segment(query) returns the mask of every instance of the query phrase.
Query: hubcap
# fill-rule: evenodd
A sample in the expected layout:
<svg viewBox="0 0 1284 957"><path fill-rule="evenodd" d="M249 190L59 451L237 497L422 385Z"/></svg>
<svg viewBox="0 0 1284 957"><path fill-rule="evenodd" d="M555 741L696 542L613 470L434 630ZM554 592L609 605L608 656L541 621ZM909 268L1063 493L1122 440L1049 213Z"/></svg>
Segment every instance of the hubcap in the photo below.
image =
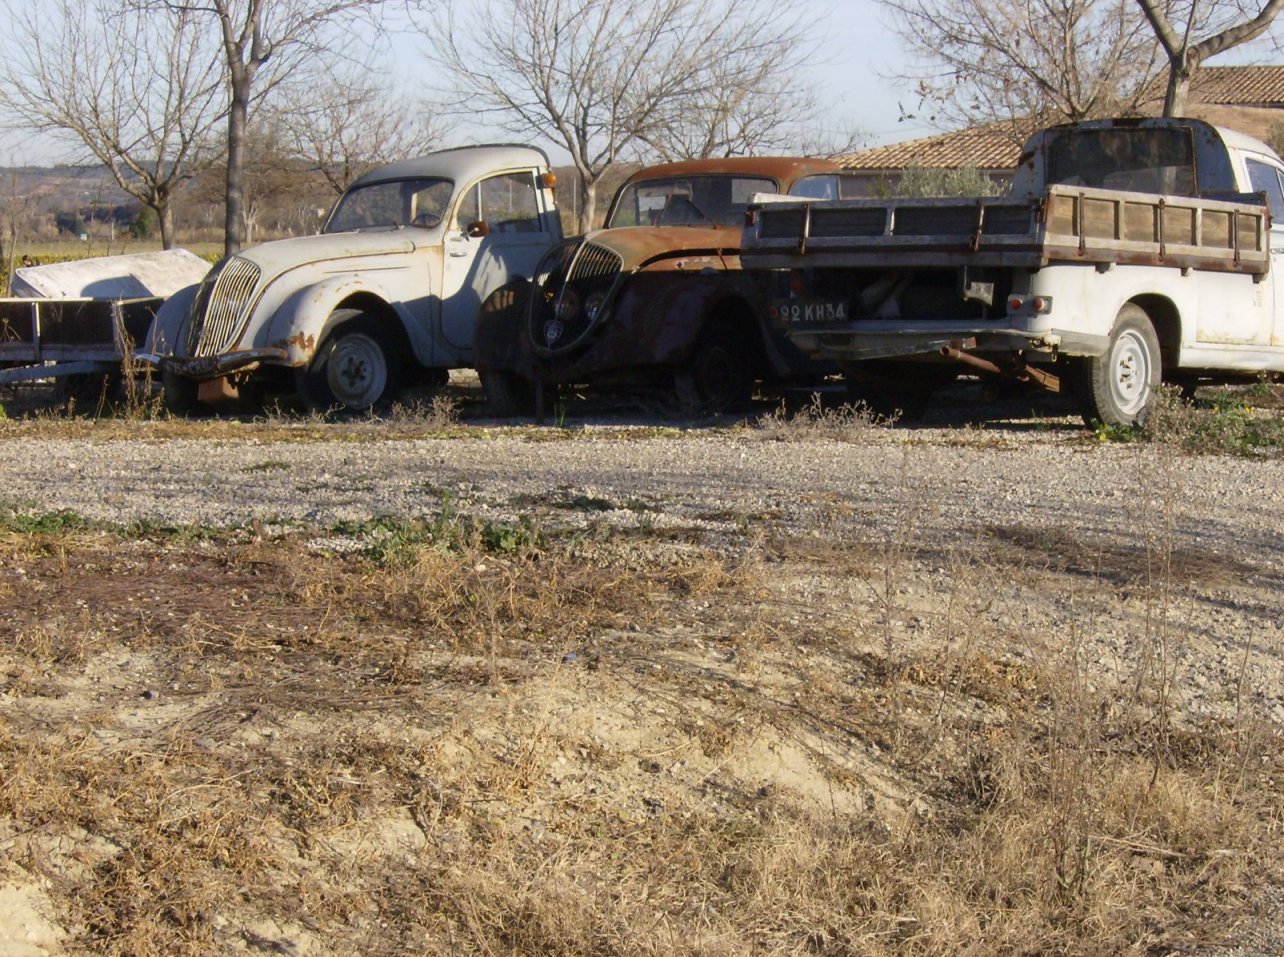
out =
<svg viewBox="0 0 1284 957"><path fill-rule="evenodd" d="M326 384L337 402L350 409L360 410L370 407L382 396L387 382L387 363L382 349L376 341L367 335L357 333L342 337L335 344L326 368Z"/></svg>
<svg viewBox="0 0 1284 957"><path fill-rule="evenodd" d="M1113 401L1124 414L1131 415L1140 413L1148 401L1152 371L1150 352L1144 339L1139 333L1129 330L1119 336L1113 351L1112 374L1110 383Z"/></svg>

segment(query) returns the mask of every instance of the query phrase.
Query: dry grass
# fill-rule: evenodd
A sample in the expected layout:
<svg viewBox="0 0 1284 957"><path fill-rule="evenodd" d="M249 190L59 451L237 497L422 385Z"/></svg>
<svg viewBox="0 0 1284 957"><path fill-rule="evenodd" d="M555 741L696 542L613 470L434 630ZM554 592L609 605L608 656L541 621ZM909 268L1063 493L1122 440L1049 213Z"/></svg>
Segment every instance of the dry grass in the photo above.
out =
<svg viewBox="0 0 1284 957"><path fill-rule="evenodd" d="M1224 927L1262 880L1278 879L1280 740L1245 707L1236 721L1191 719L1168 698L1138 697L1133 674L1104 675L1087 649L1111 602L1138 615L1151 594L1085 590L1087 556L1033 563L1031 549L1067 550L1026 530L996 530L1010 551L940 554L914 536L913 500L905 501L903 527L886 541L750 540L714 553L693 537L546 540L535 528L504 536L457 516L316 535L254 528L215 534L99 528L69 516L9 521L0 539L0 787L0 835L9 879L40 887L72 953L148 955L245 951L328 954L865 954L1122 953L1186 946ZM1055 597L1084 603L1074 635L1051 634L1035 609L1007 605L1004 588L1018 574ZM1154 733L1156 706L1168 709L1162 753Z"/></svg>
<svg viewBox="0 0 1284 957"><path fill-rule="evenodd" d="M855 441L868 436L871 430L895 425L896 417L880 415L863 403L831 405L821 393L813 393L807 403L797 408L791 408L783 402L774 410L753 420L747 426L747 435L771 441L810 441L820 438L842 441Z"/></svg>

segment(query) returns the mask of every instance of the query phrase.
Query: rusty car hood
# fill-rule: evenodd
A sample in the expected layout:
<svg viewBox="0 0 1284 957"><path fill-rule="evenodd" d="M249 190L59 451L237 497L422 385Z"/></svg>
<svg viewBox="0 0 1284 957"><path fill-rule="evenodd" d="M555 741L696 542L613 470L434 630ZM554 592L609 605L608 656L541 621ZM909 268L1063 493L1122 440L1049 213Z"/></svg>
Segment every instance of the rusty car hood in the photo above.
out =
<svg viewBox="0 0 1284 957"><path fill-rule="evenodd" d="M622 227L592 231L585 236L585 240L613 250L621 256L625 272L638 268L658 258L678 258L690 254L726 253L737 254L740 246L741 232L739 227L664 226L660 227Z"/></svg>

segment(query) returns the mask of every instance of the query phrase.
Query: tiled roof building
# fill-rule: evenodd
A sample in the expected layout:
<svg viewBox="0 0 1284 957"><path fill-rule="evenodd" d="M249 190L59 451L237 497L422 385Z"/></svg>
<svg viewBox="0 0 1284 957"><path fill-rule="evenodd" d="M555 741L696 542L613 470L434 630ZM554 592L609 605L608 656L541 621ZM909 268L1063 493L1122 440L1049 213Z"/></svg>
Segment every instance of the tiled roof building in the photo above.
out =
<svg viewBox="0 0 1284 957"><path fill-rule="evenodd" d="M839 162L869 183L871 192L879 184L894 184L903 170L911 167L954 170L972 167L998 181L1007 181L1018 162L1021 145L1036 126L1023 127L1012 123L987 125L855 152L838 157ZM1202 67L1192 80L1190 112L1194 117L1239 130L1266 141L1274 125L1284 123L1284 66L1236 66L1232 67ZM1158 113L1163 97L1163 83L1158 83L1153 112Z"/></svg>

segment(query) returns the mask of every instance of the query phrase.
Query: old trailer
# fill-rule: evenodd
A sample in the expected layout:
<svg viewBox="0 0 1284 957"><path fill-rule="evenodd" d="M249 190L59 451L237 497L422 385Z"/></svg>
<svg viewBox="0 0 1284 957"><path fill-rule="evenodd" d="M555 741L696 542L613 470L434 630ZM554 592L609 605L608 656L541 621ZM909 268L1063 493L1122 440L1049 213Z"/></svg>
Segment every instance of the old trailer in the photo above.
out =
<svg viewBox="0 0 1284 957"><path fill-rule="evenodd" d="M81 298L74 299L10 298L0 299L0 384L91 374L109 374L121 371L123 360L144 337L162 298L152 296L129 299L108 300Z"/></svg>

